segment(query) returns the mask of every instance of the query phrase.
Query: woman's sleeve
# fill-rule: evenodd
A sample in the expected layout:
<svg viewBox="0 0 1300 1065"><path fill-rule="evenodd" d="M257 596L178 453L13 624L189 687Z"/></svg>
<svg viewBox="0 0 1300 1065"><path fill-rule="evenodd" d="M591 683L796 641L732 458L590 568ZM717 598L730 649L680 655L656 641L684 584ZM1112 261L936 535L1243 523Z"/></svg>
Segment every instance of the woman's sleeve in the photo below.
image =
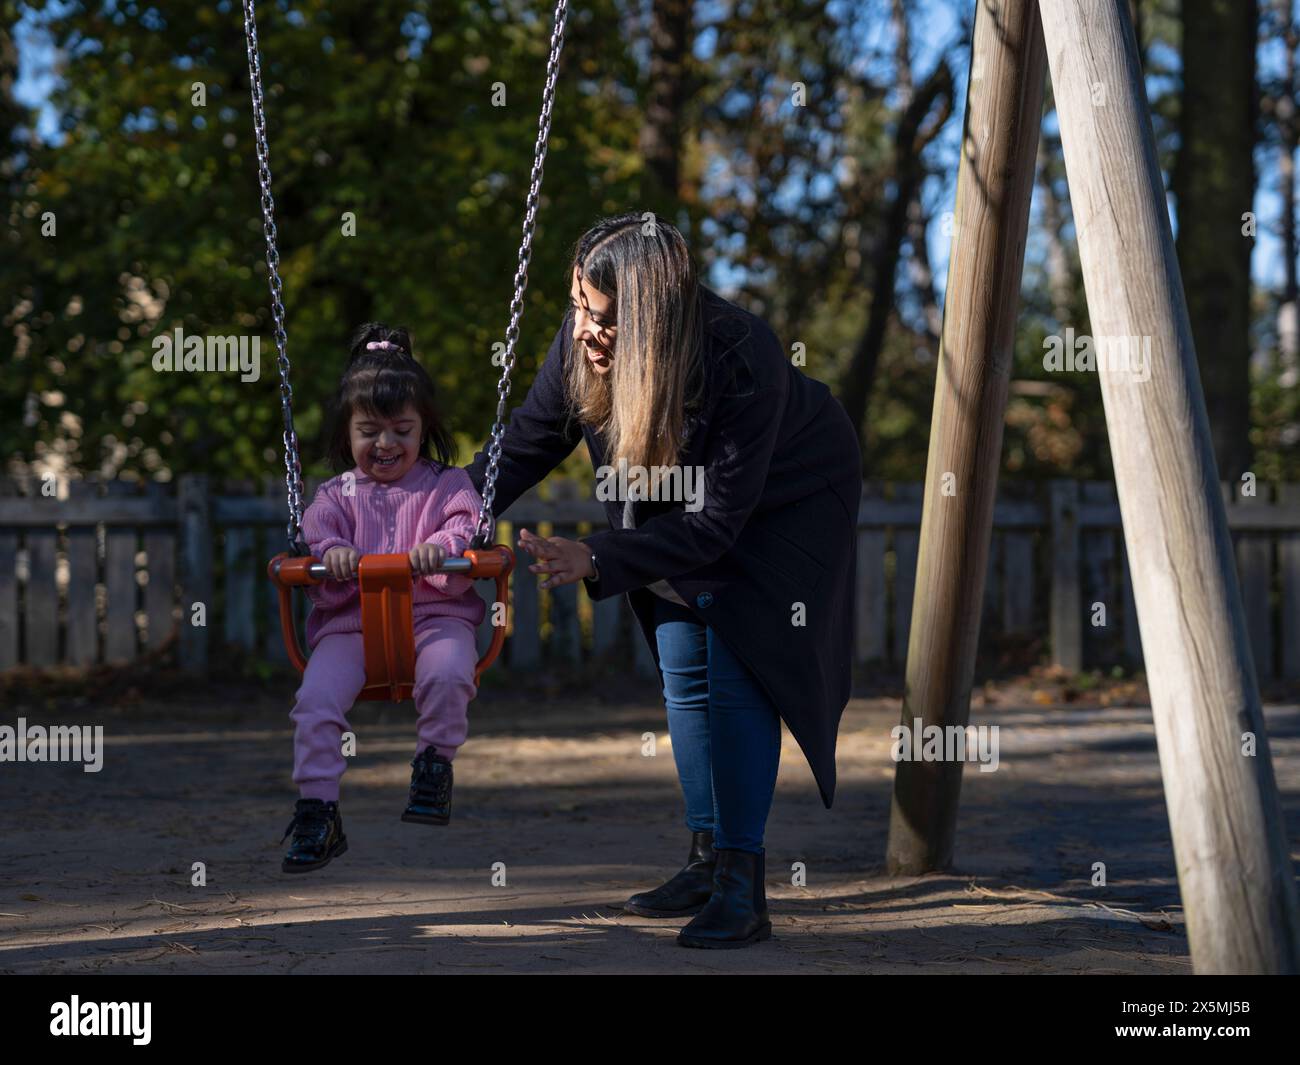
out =
<svg viewBox="0 0 1300 1065"><path fill-rule="evenodd" d="M312 503L303 515L302 534L314 557L323 559L324 553L334 547L354 547L352 542L353 532L350 519L340 500L336 498L334 482L327 482L319 487ZM328 579L320 584L304 586L306 593L316 607L325 610L336 610L346 606L358 597L359 589L357 580L337 581Z"/></svg>
<svg viewBox="0 0 1300 1065"><path fill-rule="evenodd" d="M452 494L440 508L440 512L435 518L436 528L422 541L443 547L447 557L461 556L468 547L473 536L482 499L475 490L465 469L453 468L445 471L441 476L452 478L456 484ZM432 589L450 597L462 595L473 587L473 579L462 574L446 573L425 574L419 579Z"/></svg>
<svg viewBox="0 0 1300 1065"><path fill-rule="evenodd" d="M534 381L523 402L511 414L503 438L493 503L493 517L499 516L522 494L538 483L574 450L583 435L575 419L569 419L564 364L573 341L571 315L567 314ZM488 462L486 446L466 468L474 489L482 493Z"/></svg>
<svg viewBox="0 0 1300 1065"><path fill-rule="evenodd" d="M765 385L747 394L720 397L703 458L703 504L694 512L683 509L656 515L637 528L601 531L584 538L582 542L597 555L600 580L585 580L589 596L595 601L689 572L718 559L732 546L762 495L789 395L789 374L777 371Z"/></svg>

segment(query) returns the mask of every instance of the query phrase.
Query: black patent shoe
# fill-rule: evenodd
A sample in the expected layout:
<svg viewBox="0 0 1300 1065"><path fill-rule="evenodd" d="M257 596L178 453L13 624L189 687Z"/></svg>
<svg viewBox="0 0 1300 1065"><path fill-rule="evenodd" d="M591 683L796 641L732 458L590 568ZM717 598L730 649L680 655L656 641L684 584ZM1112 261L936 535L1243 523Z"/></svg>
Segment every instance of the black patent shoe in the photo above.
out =
<svg viewBox="0 0 1300 1065"><path fill-rule="evenodd" d="M281 842L292 833L292 842L282 861L282 871L286 873L299 873L319 869L347 851L347 842L337 801L326 802L318 799L302 798L297 801L294 816L285 832Z"/></svg>
<svg viewBox="0 0 1300 1065"><path fill-rule="evenodd" d="M658 888L631 896L623 905L624 912L651 918L668 918L688 916L699 912L712 895L715 861L712 830L694 831L687 863L678 873Z"/></svg>
<svg viewBox="0 0 1300 1065"><path fill-rule="evenodd" d="M730 849L717 849L713 893L702 909L680 932L677 941L680 946L713 949L734 949L771 938L771 924L767 912L764 884L764 854Z"/></svg>
<svg viewBox="0 0 1300 1065"><path fill-rule="evenodd" d="M449 824L452 793L453 773L451 761L436 753L432 745L420 752L412 762L413 770L407 807L401 817L401 821L437 825Z"/></svg>

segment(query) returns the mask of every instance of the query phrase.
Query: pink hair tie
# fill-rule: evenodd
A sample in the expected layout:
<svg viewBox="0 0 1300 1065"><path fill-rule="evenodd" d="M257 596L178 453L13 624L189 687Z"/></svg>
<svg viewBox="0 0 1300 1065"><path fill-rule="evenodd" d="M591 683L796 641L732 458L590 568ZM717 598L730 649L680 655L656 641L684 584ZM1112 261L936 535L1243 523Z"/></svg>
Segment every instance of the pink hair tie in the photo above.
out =
<svg viewBox="0 0 1300 1065"><path fill-rule="evenodd" d="M389 341L373 341L367 343L366 350L392 350L399 351L401 350L399 346Z"/></svg>

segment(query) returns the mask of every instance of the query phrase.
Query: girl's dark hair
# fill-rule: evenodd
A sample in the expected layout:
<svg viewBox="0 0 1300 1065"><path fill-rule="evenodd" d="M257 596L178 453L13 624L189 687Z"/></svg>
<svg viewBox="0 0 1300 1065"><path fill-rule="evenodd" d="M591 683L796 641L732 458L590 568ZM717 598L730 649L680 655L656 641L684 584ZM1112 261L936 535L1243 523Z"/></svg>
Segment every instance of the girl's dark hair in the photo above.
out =
<svg viewBox="0 0 1300 1065"><path fill-rule="evenodd" d="M356 466L350 443L350 423L353 414L359 411L393 419L410 403L421 418L423 434L419 447L420 454L445 466L451 465L456 446L437 412L435 386L425 369L413 358L410 333L404 328L392 328L383 323L369 322L359 327L352 337L349 361L340 381L333 405L333 424L327 457L334 472L343 472ZM387 346L369 350L371 342Z"/></svg>

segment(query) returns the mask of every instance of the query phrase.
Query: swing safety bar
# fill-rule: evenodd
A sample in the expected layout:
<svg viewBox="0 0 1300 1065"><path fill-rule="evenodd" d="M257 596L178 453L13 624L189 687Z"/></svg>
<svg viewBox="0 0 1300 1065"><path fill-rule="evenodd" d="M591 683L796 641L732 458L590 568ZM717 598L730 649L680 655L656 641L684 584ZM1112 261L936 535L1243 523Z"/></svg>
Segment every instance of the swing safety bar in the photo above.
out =
<svg viewBox="0 0 1300 1065"><path fill-rule="evenodd" d="M408 554L380 554L362 556L358 568L366 681L358 700L398 701L412 697L415 662L412 573ZM323 562L311 556L295 557L283 552L268 563L268 575L277 588L282 636L291 662L300 673L306 670L306 658L299 644L293 616L292 588L322 583L329 578ZM495 579L496 587L495 604L508 604L508 578L514 567L514 552L504 545L467 550L463 556L444 559L437 572L459 573L474 579ZM505 636L505 624L494 624L491 642L475 669L475 684L498 656Z"/></svg>

